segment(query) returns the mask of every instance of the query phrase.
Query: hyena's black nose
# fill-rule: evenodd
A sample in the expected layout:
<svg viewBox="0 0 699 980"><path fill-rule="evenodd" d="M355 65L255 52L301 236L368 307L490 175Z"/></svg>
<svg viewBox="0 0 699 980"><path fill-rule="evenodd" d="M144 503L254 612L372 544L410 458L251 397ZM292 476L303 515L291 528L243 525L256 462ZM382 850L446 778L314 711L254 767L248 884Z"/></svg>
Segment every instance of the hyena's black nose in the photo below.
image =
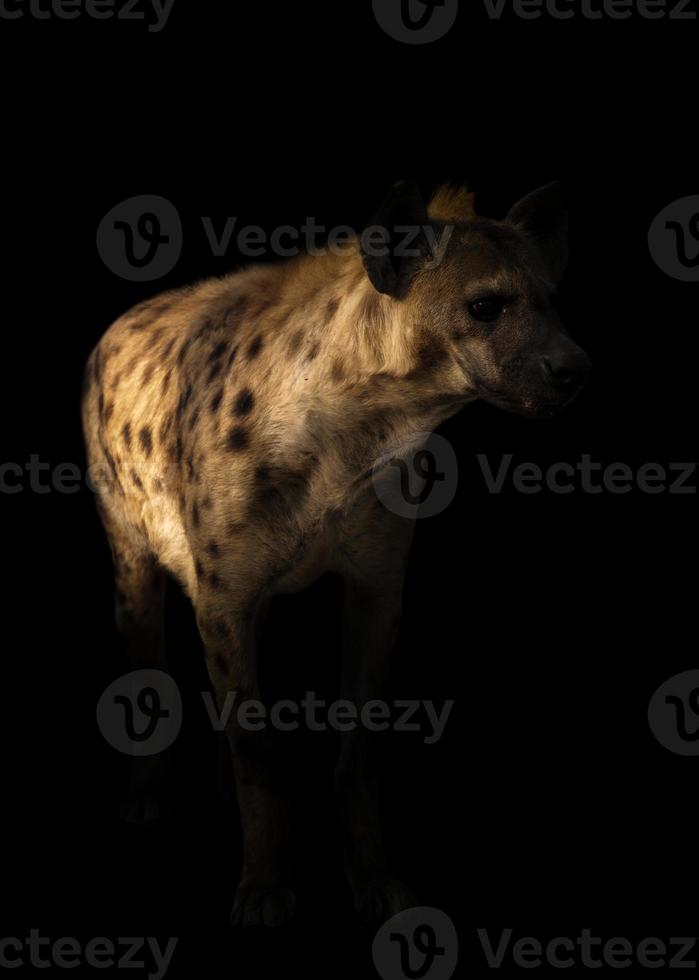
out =
<svg viewBox="0 0 699 980"><path fill-rule="evenodd" d="M541 365L545 376L549 382L559 388L572 390L582 387L587 380L591 366L590 360L583 350L579 348L570 349L566 348L555 349L542 357Z"/></svg>

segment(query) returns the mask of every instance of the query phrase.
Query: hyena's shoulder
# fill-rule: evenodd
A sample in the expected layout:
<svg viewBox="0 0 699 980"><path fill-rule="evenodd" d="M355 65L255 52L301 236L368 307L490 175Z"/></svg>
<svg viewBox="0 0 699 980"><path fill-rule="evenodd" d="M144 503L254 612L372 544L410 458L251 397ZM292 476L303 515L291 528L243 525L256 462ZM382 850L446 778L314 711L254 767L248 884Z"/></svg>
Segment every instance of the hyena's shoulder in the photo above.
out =
<svg viewBox="0 0 699 980"><path fill-rule="evenodd" d="M231 462L246 456L253 440L265 440L271 406L279 395L279 374L285 362L280 326L288 315L281 300L280 276L273 269L253 268L228 277L160 295L129 310L108 329L90 357L86 370L83 418L88 448L94 455L107 454L130 468L135 487L144 482L141 470L165 469L175 473L201 471L207 462L215 468L223 458ZM150 482L160 482L159 474Z"/></svg>

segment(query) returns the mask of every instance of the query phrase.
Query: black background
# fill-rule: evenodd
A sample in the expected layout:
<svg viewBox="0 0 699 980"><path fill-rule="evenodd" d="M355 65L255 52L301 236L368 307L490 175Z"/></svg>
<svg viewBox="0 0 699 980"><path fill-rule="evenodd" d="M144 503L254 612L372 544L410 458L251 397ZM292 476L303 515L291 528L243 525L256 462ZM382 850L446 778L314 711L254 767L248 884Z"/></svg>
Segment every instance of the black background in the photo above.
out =
<svg viewBox="0 0 699 980"><path fill-rule="evenodd" d="M477 403L442 428L460 458L459 492L448 510L419 524L392 684L392 696L457 702L442 742L428 747L414 734L387 737L385 809L394 864L424 904L443 908L455 921L462 941L461 967L485 968L476 928L549 938L590 928L608 938L697 934L691 888L696 828L696 760L673 755L655 742L646 722L647 701L660 682L693 664L695 621L690 588L695 556L694 496L488 493L474 455L513 453L517 462L578 461L584 452L603 464L694 461L696 286L669 279L651 262L645 237L661 206L696 191L694 21L489 21L474 3L444 40L410 48L384 35L368 4L203 5L176 0L169 24L159 35L136 22L0 21L4 92L3 458L23 464L33 452L51 464L83 461L79 419L80 376L91 348L116 315L153 292L233 268L240 258L211 256L199 217L273 227L305 221L361 226L393 180L414 175L426 191L443 178L470 179L483 210L498 218L521 194L556 177L564 182L571 209L571 265L563 288L565 319L594 362L593 380L580 401L556 421L529 422ZM48 936L180 936L171 976L372 976L369 933L356 925L343 881L331 795L334 736L300 733L286 745L295 782L299 923L274 936L232 933L226 923L240 866L236 805L215 795L213 743L195 693L204 678L199 643L185 603L173 595L168 619L175 674L190 693L182 753L184 805L170 829L148 833L121 826L116 815L125 775L122 761L98 734L94 707L102 689L124 669L113 624L109 557L89 492L4 495L3 808L3 935L23 936L32 925ZM337 673L339 588L325 581L300 598L278 600L264 646L269 689L334 695ZM146 192L171 199L182 216L186 246L174 272L157 284L126 284L103 266L94 243L99 220L119 201Z"/></svg>

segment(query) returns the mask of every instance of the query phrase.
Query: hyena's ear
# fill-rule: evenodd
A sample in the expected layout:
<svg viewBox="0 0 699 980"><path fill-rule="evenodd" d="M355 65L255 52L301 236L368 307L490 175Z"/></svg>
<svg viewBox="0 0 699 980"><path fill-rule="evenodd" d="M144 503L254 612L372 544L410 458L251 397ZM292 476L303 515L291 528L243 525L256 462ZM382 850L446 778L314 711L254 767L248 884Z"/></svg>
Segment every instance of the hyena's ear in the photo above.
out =
<svg viewBox="0 0 699 980"><path fill-rule="evenodd" d="M527 233L534 241L545 260L555 284L561 279L567 265L568 257L568 214L561 187L556 181L530 193L514 205L505 219Z"/></svg>
<svg viewBox="0 0 699 980"><path fill-rule="evenodd" d="M431 219L445 224L466 222L476 217L475 204L475 194L466 187L446 184L439 187L431 199L428 206L428 214Z"/></svg>
<svg viewBox="0 0 699 980"><path fill-rule="evenodd" d="M420 191L415 181L401 181L393 186L362 235L360 242L363 261L368 277L378 292L397 297L405 295L415 274L423 263L432 253L425 230L429 223L428 214Z"/></svg>

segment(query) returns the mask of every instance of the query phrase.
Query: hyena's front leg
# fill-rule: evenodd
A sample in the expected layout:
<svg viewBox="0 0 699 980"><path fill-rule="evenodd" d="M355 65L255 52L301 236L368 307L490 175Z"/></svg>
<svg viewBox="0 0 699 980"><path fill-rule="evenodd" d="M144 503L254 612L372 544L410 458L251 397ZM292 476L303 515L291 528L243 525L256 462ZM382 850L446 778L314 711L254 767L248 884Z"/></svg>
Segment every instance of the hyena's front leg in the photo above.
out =
<svg viewBox="0 0 699 980"><path fill-rule="evenodd" d="M153 669L167 671L164 647L164 610L165 574L149 551L137 543L125 532L122 536L111 525L109 533L113 557L115 581L115 607L117 628L124 642L129 670ZM129 823L151 826L161 822L171 813L174 792L172 758L167 751L153 756L135 757L131 760L131 769L127 796L121 807L121 817Z"/></svg>
<svg viewBox="0 0 699 980"><path fill-rule="evenodd" d="M261 628L265 603L255 600L221 606L219 596L210 603L204 595L197 603L197 620L205 644L208 668L220 713L225 711L227 694L235 693L233 709L228 716L226 734L231 749L243 835L243 869L231 917L234 925L245 927L257 925L278 926L293 918L295 910L295 896L290 884L288 782L282 765L277 757L268 729L251 730L236 709L246 700L260 701L258 684L256 638Z"/></svg>
<svg viewBox="0 0 699 980"><path fill-rule="evenodd" d="M336 786L344 839L347 876L354 894L356 910L362 919L369 921L384 920L417 903L409 889L390 873L386 859L380 823L379 802L379 774L376 753L375 735L360 724L355 730L343 733L341 754L336 773ZM359 713L368 702L384 696L390 655L400 617L403 575L398 573L381 584L346 578L342 697L354 703Z"/></svg>
<svg viewBox="0 0 699 980"><path fill-rule="evenodd" d="M128 661L132 669L167 669L164 648L164 602L165 574L149 553L114 549L115 580L115 608L117 628L125 644Z"/></svg>

